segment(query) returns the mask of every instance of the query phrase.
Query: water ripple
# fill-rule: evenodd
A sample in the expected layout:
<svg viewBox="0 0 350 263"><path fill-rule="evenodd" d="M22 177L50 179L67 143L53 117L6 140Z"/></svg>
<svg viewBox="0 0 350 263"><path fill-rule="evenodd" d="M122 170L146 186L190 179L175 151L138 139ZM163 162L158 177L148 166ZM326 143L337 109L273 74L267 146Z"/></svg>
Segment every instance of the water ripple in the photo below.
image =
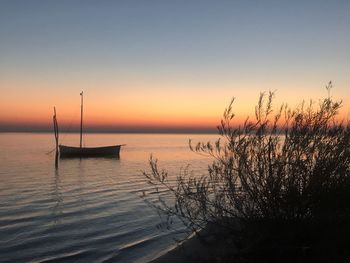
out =
<svg viewBox="0 0 350 263"><path fill-rule="evenodd" d="M153 209L140 197L145 194L148 201L157 201L158 197L153 187L147 184L141 172L148 169L148 160L151 152L160 159L160 163L169 169L170 180L174 180L181 169L189 158L194 169L201 171L206 168L206 161L189 153L187 149L188 135L160 135L100 134L88 135L90 144L108 144L112 141L119 141L128 145L122 149L121 160L107 159L61 160L59 170L55 171L53 167L53 156L44 154L53 148L52 134L0 134L0 203L0 261L11 262L146 262L173 245L175 232L166 230L159 230L157 227L161 221ZM76 139L74 134L66 136L67 144L74 144ZM167 191L161 189L161 195L165 198L169 197ZM182 229L178 224L177 229Z"/></svg>

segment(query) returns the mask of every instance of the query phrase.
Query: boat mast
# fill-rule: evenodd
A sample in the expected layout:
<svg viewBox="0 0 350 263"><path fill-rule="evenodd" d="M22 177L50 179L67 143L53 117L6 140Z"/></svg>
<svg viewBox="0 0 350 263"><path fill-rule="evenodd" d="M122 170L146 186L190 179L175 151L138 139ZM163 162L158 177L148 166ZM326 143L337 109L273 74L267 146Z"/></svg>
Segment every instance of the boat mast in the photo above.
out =
<svg viewBox="0 0 350 263"><path fill-rule="evenodd" d="M55 168L58 169L58 164L59 148L58 142L59 140L59 130L57 121L56 112L56 108L54 107L53 123L54 125L54 132L56 145L55 150Z"/></svg>
<svg viewBox="0 0 350 263"><path fill-rule="evenodd" d="M80 148L82 148L82 137L83 121L83 91L80 93L81 97L81 115L80 130Z"/></svg>

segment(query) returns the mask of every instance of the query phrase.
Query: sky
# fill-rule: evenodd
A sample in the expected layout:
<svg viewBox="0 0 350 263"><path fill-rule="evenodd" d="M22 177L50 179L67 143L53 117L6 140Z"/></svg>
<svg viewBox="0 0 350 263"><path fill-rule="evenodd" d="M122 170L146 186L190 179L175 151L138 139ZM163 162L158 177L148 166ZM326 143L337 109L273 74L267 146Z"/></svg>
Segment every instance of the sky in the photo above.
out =
<svg viewBox="0 0 350 263"><path fill-rule="evenodd" d="M236 98L234 109L238 123L247 116L252 116L260 92L275 91L275 105L285 102L292 106L299 104L301 100L317 100L328 95L324 86L331 80L333 84L332 97L343 100L341 116L350 120L350 1L207 1L191 0L181 1L153 0L77 1L0 0L0 131L46 131L52 129L53 106L57 108L57 118L62 131L75 131L79 125L80 111L80 92L84 90L84 126L86 131L155 132L186 132L213 131L220 121L222 114L232 97Z"/></svg>

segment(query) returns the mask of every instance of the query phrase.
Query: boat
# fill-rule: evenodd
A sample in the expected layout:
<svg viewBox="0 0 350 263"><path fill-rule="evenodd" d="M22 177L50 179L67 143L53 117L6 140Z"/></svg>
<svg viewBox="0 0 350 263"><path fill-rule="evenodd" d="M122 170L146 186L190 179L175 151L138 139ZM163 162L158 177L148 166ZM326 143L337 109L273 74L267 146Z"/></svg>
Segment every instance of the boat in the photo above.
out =
<svg viewBox="0 0 350 263"><path fill-rule="evenodd" d="M110 157L119 158L121 146L125 146L123 145L125 144L121 145L101 146L97 147L83 147L82 145L83 127L83 92L80 93L81 99L81 110L80 133L80 147L61 145L61 144L58 146L59 150L59 154L60 158L73 158L77 157L81 158L88 157Z"/></svg>
<svg viewBox="0 0 350 263"><path fill-rule="evenodd" d="M121 145L106 146L98 147L75 147L71 146L59 145L60 158L79 157L119 157L119 156Z"/></svg>

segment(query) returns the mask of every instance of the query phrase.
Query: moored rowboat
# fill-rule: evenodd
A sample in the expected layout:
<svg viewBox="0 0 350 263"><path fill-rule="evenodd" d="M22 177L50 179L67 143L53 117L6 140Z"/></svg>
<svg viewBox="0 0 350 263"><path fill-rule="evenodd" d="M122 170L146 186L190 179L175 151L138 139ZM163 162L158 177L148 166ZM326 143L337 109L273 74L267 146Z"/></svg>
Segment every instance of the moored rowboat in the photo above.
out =
<svg viewBox="0 0 350 263"><path fill-rule="evenodd" d="M83 140L82 142L83 134L83 92L81 92L81 108L80 131L80 147L68 146L62 145L58 145L58 127L55 107L54 110L54 114L53 118L55 135L56 145L56 150L55 167L58 168L58 159L58 154L60 158L69 158L80 157L78 158L87 157L110 157L119 158L120 154L119 155L121 146L125 146L125 144L121 145L116 145L96 147L83 147Z"/></svg>
<svg viewBox="0 0 350 263"><path fill-rule="evenodd" d="M122 145L105 146L99 147L75 147L71 146L59 145L59 149L60 155L61 158L80 157L114 157L119 158L120 148Z"/></svg>

